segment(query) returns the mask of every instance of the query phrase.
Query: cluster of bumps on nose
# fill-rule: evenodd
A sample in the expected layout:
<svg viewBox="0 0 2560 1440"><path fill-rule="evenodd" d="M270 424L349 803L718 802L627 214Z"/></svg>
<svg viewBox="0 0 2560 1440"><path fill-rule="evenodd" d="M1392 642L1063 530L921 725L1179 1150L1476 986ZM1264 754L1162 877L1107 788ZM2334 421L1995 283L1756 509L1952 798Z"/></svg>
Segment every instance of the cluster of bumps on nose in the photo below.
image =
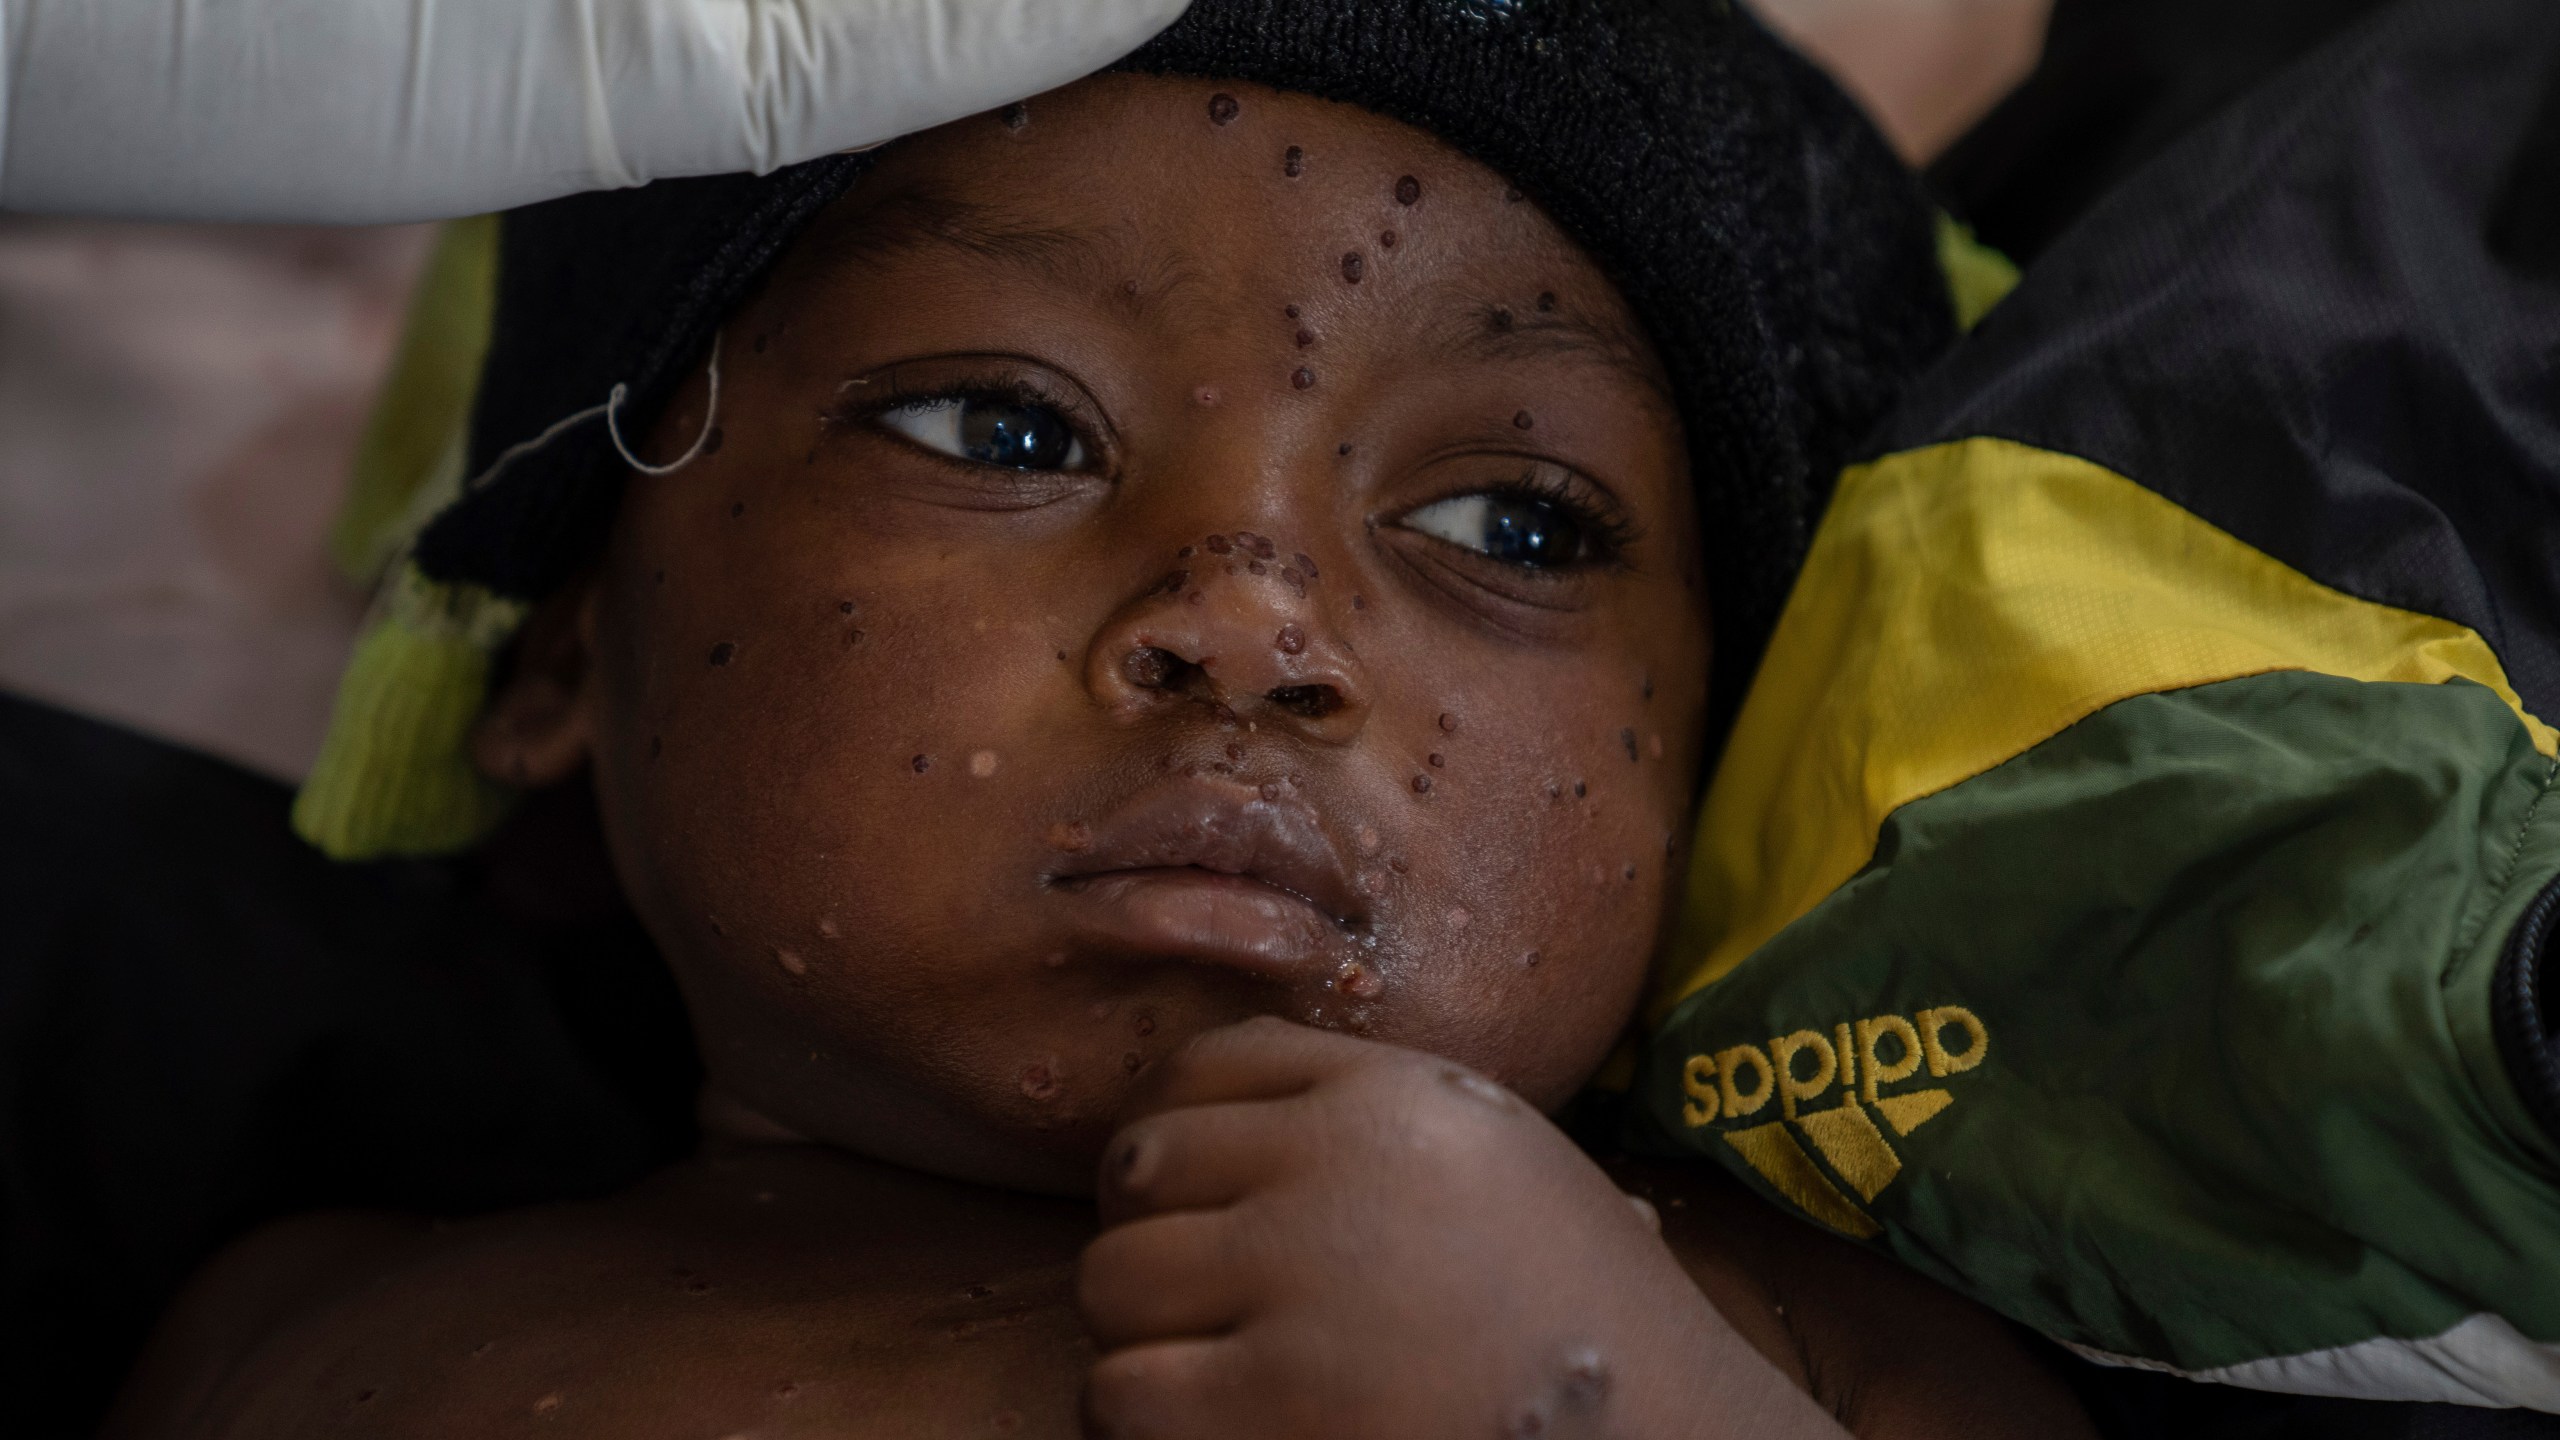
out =
<svg viewBox="0 0 2560 1440"><path fill-rule="evenodd" d="M1287 564L1278 562L1276 545L1270 538L1248 531L1238 531L1231 534L1211 534L1201 543L1215 563L1222 564L1227 574L1236 574L1240 567L1254 577L1276 572L1279 580L1302 599L1319 573L1314 561L1303 552L1294 553ZM1169 573L1159 589L1166 594L1181 592L1191 582L1192 570L1180 567ZM1200 549L1187 545L1177 551L1176 561L1194 561ZM1194 589L1187 597L1187 603L1202 604L1202 593Z"/></svg>
<svg viewBox="0 0 2560 1440"><path fill-rule="evenodd" d="M1302 601L1321 575L1316 562L1304 552L1293 552L1284 563L1273 539L1251 531L1209 534L1197 545L1183 545L1176 553L1177 564L1154 589L1158 596L1180 595L1188 607L1206 604L1206 590L1193 584L1196 570L1213 566L1230 576L1272 577ZM1122 676L1142 692L1181 692L1193 687L1214 663L1214 656L1186 657L1142 640L1122 657ZM1342 708L1346 701L1337 685L1323 683L1276 686L1262 697L1278 708L1308 718L1321 718ZM1305 653L1309 640L1303 626L1290 620L1279 627L1270 644L1280 656L1295 657ZM1355 607L1366 608L1357 596Z"/></svg>

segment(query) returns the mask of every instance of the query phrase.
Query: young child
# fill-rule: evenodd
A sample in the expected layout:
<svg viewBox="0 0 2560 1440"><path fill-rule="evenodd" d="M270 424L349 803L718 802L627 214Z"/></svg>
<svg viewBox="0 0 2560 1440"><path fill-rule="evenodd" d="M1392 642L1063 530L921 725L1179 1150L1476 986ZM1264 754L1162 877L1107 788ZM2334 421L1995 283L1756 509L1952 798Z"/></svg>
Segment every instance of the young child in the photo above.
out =
<svg viewBox="0 0 2560 1440"><path fill-rule="evenodd" d="M218 1261L171 1316L115 1422L118 1435L1070 1433L1207 1434L2072 1435L2074 1407L1988 1316L1730 1196L1652 1216L1547 1121L1604 1065L1635 1011L1677 884L1699 774L1843 449L1947 333L1927 211L1882 146L1819 79L1721 7L1614 0L1542 4L1205 2L1132 68L860 158L562 203L508 218L467 490L426 529L393 609L360 656L303 824L342 853L467 841L499 807L441 765L533 789L589 778L614 871L684 989L707 1070L702 1154L626 1195L444 1226L344 1215L282 1226ZM482 657L512 633L507 666L484 700Z"/></svg>

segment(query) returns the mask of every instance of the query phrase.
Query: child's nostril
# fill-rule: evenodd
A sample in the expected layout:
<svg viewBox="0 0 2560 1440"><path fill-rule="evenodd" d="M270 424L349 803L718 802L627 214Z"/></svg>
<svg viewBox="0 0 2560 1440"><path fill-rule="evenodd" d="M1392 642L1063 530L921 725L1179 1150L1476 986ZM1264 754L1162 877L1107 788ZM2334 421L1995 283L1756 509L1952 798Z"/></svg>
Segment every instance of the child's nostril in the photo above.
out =
<svg viewBox="0 0 2560 1440"><path fill-rule="evenodd" d="M1323 718L1340 710L1344 703L1340 693L1334 686L1323 684L1309 684L1276 688L1266 693L1266 699L1274 705L1290 713L1307 718Z"/></svg>
<svg viewBox="0 0 2560 1440"><path fill-rule="evenodd" d="M1158 647L1143 646L1133 649L1125 655L1121 666L1124 677L1133 685L1146 690L1162 690L1175 687L1184 671L1194 668L1173 653Z"/></svg>

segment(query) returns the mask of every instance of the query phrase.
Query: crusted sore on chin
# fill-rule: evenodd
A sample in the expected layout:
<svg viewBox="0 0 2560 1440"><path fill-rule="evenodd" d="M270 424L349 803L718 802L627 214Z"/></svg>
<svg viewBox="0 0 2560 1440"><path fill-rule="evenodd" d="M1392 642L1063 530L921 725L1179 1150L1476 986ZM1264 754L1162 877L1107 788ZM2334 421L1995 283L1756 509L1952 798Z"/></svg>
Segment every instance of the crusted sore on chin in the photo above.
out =
<svg viewBox="0 0 2560 1440"><path fill-rule="evenodd" d="M1126 1057L1103 1054L1067 1058L1051 1052L1019 1063L1009 1078L1013 1112L1027 1129L1041 1134L1064 1137L1089 1133L1097 1146L1114 1125L1111 1115L1134 1072L1124 1061L1142 1059L1133 1052Z"/></svg>
<svg viewBox="0 0 2560 1440"><path fill-rule="evenodd" d="M1041 1128L1052 1128L1058 1121L1057 1111L1067 1094L1062 1063L1057 1057L1051 1056L1024 1064L1018 1073L1017 1089L1034 1108L1033 1122Z"/></svg>

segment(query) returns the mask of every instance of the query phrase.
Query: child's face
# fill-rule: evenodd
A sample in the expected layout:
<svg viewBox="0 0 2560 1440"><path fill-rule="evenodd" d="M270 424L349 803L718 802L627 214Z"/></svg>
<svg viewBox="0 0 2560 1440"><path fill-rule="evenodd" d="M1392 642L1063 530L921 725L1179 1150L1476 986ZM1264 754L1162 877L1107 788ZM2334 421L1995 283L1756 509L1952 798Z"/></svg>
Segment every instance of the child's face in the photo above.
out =
<svg viewBox="0 0 2560 1440"><path fill-rule="evenodd" d="M601 573L554 611L483 730L483 763L539 780L589 757L620 876L687 990L717 1095L800 1134L970 1179L1081 1192L1133 1075L1195 1031L1265 1012L1446 1054L1555 1106L1595 1070L1632 1012L1673 886L1699 759L1708 640L1681 432L1642 332L1608 281L1500 178L1419 132L1356 109L1239 84L1110 77L902 143L724 331L715 448L670 478L633 478ZM682 450L703 423L701 376L652 441L661 457Z"/></svg>

